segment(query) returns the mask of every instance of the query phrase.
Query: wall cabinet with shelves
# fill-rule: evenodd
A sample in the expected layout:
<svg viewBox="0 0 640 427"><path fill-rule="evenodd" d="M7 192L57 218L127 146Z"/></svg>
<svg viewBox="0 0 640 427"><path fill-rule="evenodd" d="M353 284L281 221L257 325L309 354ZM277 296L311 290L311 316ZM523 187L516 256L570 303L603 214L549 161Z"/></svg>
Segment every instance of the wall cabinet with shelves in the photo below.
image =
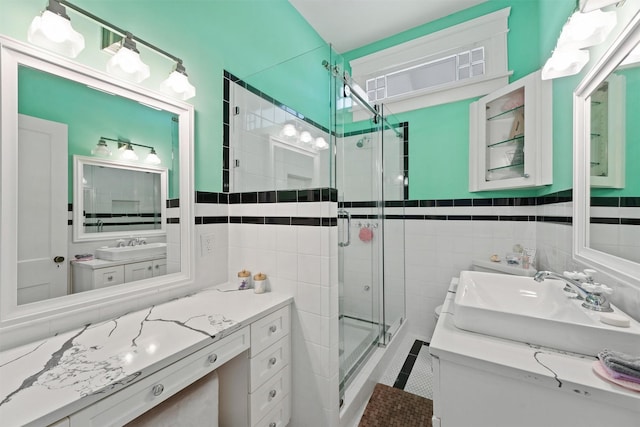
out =
<svg viewBox="0 0 640 427"><path fill-rule="evenodd" d="M541 80L539 70L490 94L470 104L469 191L479 191L542 186L552 183L552 89L551 82Z"/></svg>

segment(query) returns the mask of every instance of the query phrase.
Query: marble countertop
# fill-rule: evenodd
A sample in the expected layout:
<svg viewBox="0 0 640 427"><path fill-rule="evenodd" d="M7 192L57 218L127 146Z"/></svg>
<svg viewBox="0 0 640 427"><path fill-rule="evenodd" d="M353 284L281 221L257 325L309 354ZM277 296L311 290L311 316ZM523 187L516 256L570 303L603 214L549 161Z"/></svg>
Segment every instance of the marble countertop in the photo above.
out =
<svg viewBox="0 0 640 427"><path fill-rule="evenodd" d="M477 369L496 373L541 386L563 389L570 393L576 393L611 404L638 411L640 407L640 393L632 391L602 379L593 372L592 366L596 358L518 342L466 331L456 328L454 322L454 301L457 284L455 280L450 287L442 309L440 317L430 344L430 353L440 358L471 366Z"/></svg>
<svg viewBox="0 0 640 427"><path fill-rule="evenodd" d="M194 294L95 324L88 324L81 328L8 350L0 352L0 418L3 426L46 425L73 413L135 382L236 331L269 313L289 304L292 300L290 295L272 292L257 294L251 291L222 292L214 287Z"/></svg>

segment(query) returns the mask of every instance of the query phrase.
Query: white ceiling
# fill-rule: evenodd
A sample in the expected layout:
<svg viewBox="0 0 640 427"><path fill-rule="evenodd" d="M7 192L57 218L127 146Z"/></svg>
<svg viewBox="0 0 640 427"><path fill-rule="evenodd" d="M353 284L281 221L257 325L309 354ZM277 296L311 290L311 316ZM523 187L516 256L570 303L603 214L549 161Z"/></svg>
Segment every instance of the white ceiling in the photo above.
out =
<svg viewBox="0 0 640 427"><path fill-rule="evenodd" d="M481 3L488 0L288 0L320 35L326 42L331 43L338 53L343 53L404 31Z"/></svg>

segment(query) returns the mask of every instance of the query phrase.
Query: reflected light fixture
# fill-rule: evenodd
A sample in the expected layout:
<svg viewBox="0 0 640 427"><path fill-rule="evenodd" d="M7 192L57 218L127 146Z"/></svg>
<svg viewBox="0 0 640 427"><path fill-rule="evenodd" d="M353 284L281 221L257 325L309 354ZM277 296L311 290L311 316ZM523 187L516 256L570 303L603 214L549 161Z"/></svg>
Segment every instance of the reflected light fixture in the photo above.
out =
<svg viewBox="0 0 640 427"><path fill-rule="evenodd" d="M110 58L107 64L107 71L112 74L129 79L139 83L149 77L150 73L150 67L140 60L140 55L133 40L131 33L127 32L121 42L121 46L114 56Z"/></svg>
<svg viewBox="0 0 640 427"><path fill-rule="evenodd" d="M146 158L145 162L149 164L156 165L160 165L161 161L153 147L151 147L149 155Z"/></svg>
<svg viewBox="0 0 640 427"><path fill-rule="evenodd" d="M311 135L308 131L302 131L300 134L300 141L304 143L310 143L313 139Z"/></svg>
<svg viewBox="0 0 640 427"><path fill-rule="evenodd" d="M85 45L84 37L72 28L69 16L67 15L65 7L61 5L58 0L49 0L48 5L41 15L36 16L32 21L28 29L28 40L32 43L69 57L74 58L84 49Z"/></svg>
<svg viewBox="0 0 640 427"><path fill-rule="evenodd" d="M314 148L321 150L327 149L329 146L325 139L323 137L319 137L315 139L314 144Z"/></svg>
<svg viewBox="0 0 640 427"><path fill-rule="evenodd" d="M285 124L282 130L282 134L287 137L293 137L297 135L297 131L295 125L291 124L292 123L288 123L286 124Z"/></svg>
<svg viewBox="0 0 640 427"><path fill-rule="evenodd" d="M122 151L121 158L124 160L135 161L139 160L137 155L134 151L132 146L131 143L122 143L123 145L124 150ZM120 142L119 145L121 144Z"/></svg>
<svg viewBox="0 0 640 427"><path fill-rule="evenodd" d="M196 90L194 86L190 84L185 68L183 65L181 60L177 61L174 69L170 74L168 78L161 83L160 87L162 91L183 100L189 99L195 96Z"/></svg>
<svg viewBox="0 0 640 427"><path fill-rule="evenodd" d="M112 153L108 146L106 142L103 138L100 138L99 142L98 143L91 153L95 156L102 157L109 157L113 154Z"/></svg>

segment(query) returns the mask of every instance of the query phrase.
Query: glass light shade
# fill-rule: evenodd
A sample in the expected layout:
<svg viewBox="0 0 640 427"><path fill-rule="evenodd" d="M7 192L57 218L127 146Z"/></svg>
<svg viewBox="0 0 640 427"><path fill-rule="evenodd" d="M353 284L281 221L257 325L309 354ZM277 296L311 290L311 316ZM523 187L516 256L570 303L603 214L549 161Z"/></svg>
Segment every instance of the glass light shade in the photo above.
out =
<svg viewBox="0 0 640 427"><path fill-rule="evenodd" d="M615 26L617 22L617 16L615 11L608 12L604 12L598 9L587 13L576 12L570 18L563 28L558 41L557 47L561 49L580 49L596 45L604 41Z"/></svg>
<svg viewBox="0 0 640 427"><path fill-rule="evenodd" d="M137 155L133 150L133 148L129 145L127 145L123 152L122 151L121 158L124 160L135 161L139 160Z"/></svg>
<svg viewBox="0 0 640 427"><path fill-rule="evenodd" d="M310 143L313 139L311 135L308 131L302 131L300 134L300 141L304 143Z"/></svg>
<svg viewBox="0 0 640 427"><path fill-rule="evenodd" d="M74 58L84 49L85 45L84 37L72 28L70 20L56 14L46 9L40 16L36 16L32 21L28 29L28 40L32 43L69 57Z"/></svg>
<svg viewBox="0 0 640 427"><path fill-rule="evenodd" d="M123 78L132 80L139 83L149 77L150 73L150 68L140 58L139 53L123 46L118 51L107 63L107 71L112 74Z"/></svg>
<svg viewBox="0 0 640 427"><path fill-rule="evenodd" d="M297 135L297 131L294 125L289 123L285 124L282 130L282 134L287 137L293 137Z"/></svg>
<svg viewBox="0 0 640 427"><path fill-rule="evenodd" d="M161 163L161 159L158 156L154 149L152 148L149 154L146 158L145 162L149 164L155 165L159 165Z"/></svg>
<svg viewBox="0 0 640 427"><path fill-rule="evenodd" d="M541 73L541 79L546 80L573 75L579 73L589 60L589 51L574 49L570 50L556 49L547 61L544 66Z"/></svg>
<svg viewBox="0 0 640 427"><path fill-rule="evenodd" d="M96 147L92 150L92 154L99 157L108 157L112 155L111 151L104 140L100 140Z"/></svg>
<svg viewBox="0 0 640 427"><path fill-rule="evenodd" d="M166 80L161 83L160 87L163 92L183 100L189 99L195 96L196 90L194 86L190 84L187 75L177 71L173 71Z"/></svg>
<svg viewBox="0 0 640 427"><path fill-rule="evenodd" d="M318 137L314 142L314 147L319 150L323 150L328 148L329 146L325 139L322 137Z"/></svg>

